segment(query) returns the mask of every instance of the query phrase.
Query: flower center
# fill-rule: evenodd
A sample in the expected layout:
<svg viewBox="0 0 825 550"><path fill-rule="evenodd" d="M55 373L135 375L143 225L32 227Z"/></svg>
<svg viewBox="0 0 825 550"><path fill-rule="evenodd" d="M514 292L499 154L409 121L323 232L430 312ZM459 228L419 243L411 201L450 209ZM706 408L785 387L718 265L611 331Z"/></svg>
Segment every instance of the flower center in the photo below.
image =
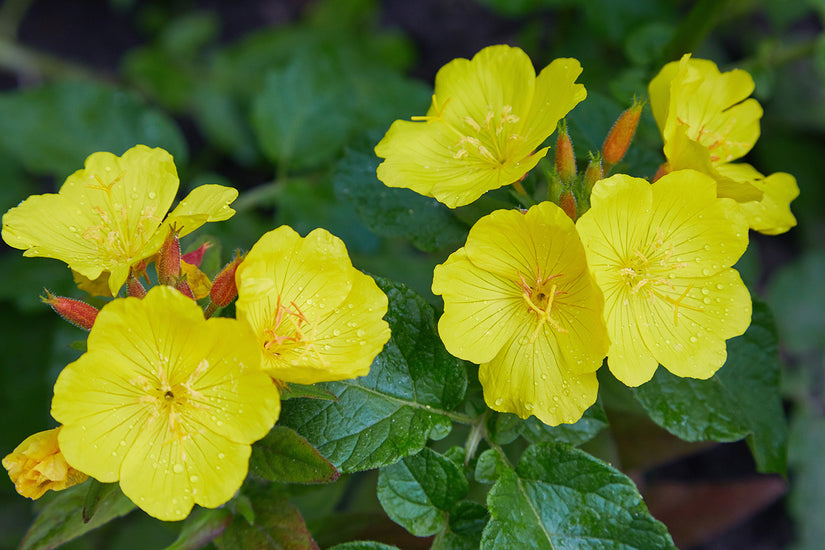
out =
<svg viewBox="0 0 825 550"><path fill-rule="evenodd" d="M277 359L290 352L304 353L308 351L313 352L319 360L323 361L320 355L314 350L313 341L316 328L294 302L290 302L290 307L284 306L280 294L277 299L276 308L270 328L263 330L263 347L271 356Z"/></svg>
<svg viewBox="0 0 825 550"><path fill-rule="evenodd" d="M504 105L498 110L489 105L483 120L477 120L468 115L460 119L463 124L460 129L444 118L444 113L450 100L439 106L436 96L433 94L433 103L436 111L436 115L415 116L411 119L415 121L425 121L429 123L437 121L444 123L457 137L456 149L452 157L456 159L479 160L485 163L500 166L505 164L512 159L508 149L509 143L523 139L520 135L512 131L513 125L520 121L520 117L513 113L512 105Z"/></svg>
<svg viewBox="0 0 825 550"><path fill-rule="evenodd" d="M121 261L130 260L138 254L145 243L152 235L162 220L155 216L156 204L150 204L145 206L138 216L135 223L130 218L130 213L126 204L116 203L112 198L112 187L123 178L125 170L108 183L105 183L99 175L95 174L90 175L93 183L86 184L87 189L102 191L106 194L101 205L94 206L93 210L97 214L100 224L89 226L82 234L83 238L94 242L97 246L99 253L102 257ZM150 192L149 199L153 198Z"/></svg>
<svg viewBox="0 0 825 550"><path fill-rule="evenodd" d="M540 268L537 268L535 280L529 281L518 271L519 281L516 283L522 292L522 298L529 311L535 314L538 322L530 341L534 341L540 329L546 324L561 333L568 332L550 315L553 308L555 297L567 293L563 291L558 291L556 283L552 281L563 274L557 274L542 278Z"/></svg>
<svg viewBox="0 0 825 550"><path fill-rule="evenodd" d="M674 249L673 245L665 246L664 241L664 236L661 229L657 227L657 237L652 243L644 247L644 251L632 249L620 267L619 273L626 290L632 295L644 294L652 305L658 297L674 306L674 325L678 327L679 307L695 310L699 310L682 303L694 285L692 281L682 294L676 299L664 292L662 287L666 287L670 292L675 292L674 286L670 279L674 278L675 271L687 267L687 263L673 260ZM624 303L628 304L630 298L626 297Z"/></svg>
<svg viewBox="0 0 825 550"><path fill-rule="evenodd" d="M142 392L137 402L147 404L149 415L147 421L149 425L159 420L167 422L170 441L175 440L180 443L193 435L189 432L190 426L186 426L182 422L186 417L188 409L196 409L204 407L206 399L194 386L197 381L209 368L209 362L204 358L185 380L174 383L170 382L164 360L160 357L157 372L151 380L143 376L139 376L129 382ZM181 461L186 458L181 445Z"/></svg>

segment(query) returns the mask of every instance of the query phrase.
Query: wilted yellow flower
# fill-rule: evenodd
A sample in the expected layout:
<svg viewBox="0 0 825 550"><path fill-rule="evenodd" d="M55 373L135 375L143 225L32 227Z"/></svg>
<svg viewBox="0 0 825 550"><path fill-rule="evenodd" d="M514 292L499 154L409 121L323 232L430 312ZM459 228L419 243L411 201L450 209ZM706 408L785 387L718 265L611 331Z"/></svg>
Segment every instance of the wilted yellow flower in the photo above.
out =
<svg viewBox="0 0 825 550"><path fill-rule="evenodd" d="M252 443L266 435L280 414L280 400L277 388L261 370L256 340L246 324L225 317L206 320L196 303L170 287L159 286L151 288L143 299L116 299L102 308L88 337L87 352L61 372L53 389L52 416L64 425L59 435L60 446L69 464L102 482L119 482L123 493L147 513L164 521L185 519L194 503L207 507L217 507L233 497L246 476Z"/></svg>
<svg viewBox="0 0 825 550"><path fill-rule="evenodd" d="M607 353L608 339L603 319L603 299L588 269L583 248L571 219L555 204L543 202L524 213L514 210L500 210L482 218L470 229L466 244L435 269L432 290L444 298L444 313L438 324L439 333L448 351L455 356L480 364L479 376L488 406L497 411L516 413L523 418L534 415L549 425L576 422L597 397L598 384L595 373Z"/></svg>
<svg viewBox="0 0 825 550"><path fill-rule="evenodd" d="M5 214L2 221L2 237L10 246L25 250L24 255L56 258L64 262L78 274L92 281L108 275L108 287L115 296L128 277L130 268L135 264L154 255L160 248L173 224L182 237L209 221L219 221L229 219L235 212L228 206L237 196L236 189L215 185L204 185L195 189L167 216L167 212L178 191L179 182L172 156L162 149L137 145L118 157L110 153L99 152L87 157L85 168L70 175L57 194L33 195Z"/></svg>
<svg viewBox="0 0 825 550"><path fill-rule="evenodd" d="M487 191L517 182L546 155L547 148L536 150L555 129L560 119L587 96L584 85L574 83L582 69L576 59L556 59L536 76L531 60L521 49L502 45L484 48L470 60L458 58L441 68L436 77L432 104L425 116L413 117L412 121L395 121L375 149L377 155L385 159L378 168L378 178L388 186L409 188L423 195L433 197L451 208L471 203Z"/></svg>
<svg viewBox="0 0 825 550"><path fill-rule="evenodd" d="M759 138L762 109L757 100L748 97L753 91L755 82L747 72L739 69L721 73L712 61L691 58L687 53L680 61L667 64L651 82L649 87L650 101L654 116L664 139L664 150L669 170L695 169L716 179L718 196L733 198L740 203L752 229L769 234L783 233L797 224L790 210L790 202L800 193L795 179L790 174L778 173L766 177L749 165L731 163L746 154Z"/></svg>
<svg viewBox="0 0 825 550"><path fill-rule="evenodd" d="M737 271L731 267L745 251L748 241L748 227L744 215L732 199L717 199L715 180L696 171L684 170L665 175L652 185L642 179L620 174L598 181L591 192L591 208L576 222L591 269L604 294L606 320L611 342L608 358L609 369L618 379L632 387L650 380L659 364L678 376L706 379L713 375L726 361L726 339L745 333L751 318L751 298Z"/></svg>
<svg viewBox="0 0 825 550"><path fill-rule="evenodd" d="M323 229L316 229L303 238L288 226L282 226L261 237L238 267L236 273L238 296L236 310L238 318L249 323L257 337L264 368L276 380L306 384L353 378L367 374L373 360L389 339L390 330L383 318L387 311L388 301L373 279L353 267L343 242Z"/></svg>
<svg viewBox="0 0 825 550"><path fill-rule="evenodd" d="M61 452L58 443L58 435L60 427L53 429L39 432L28 437L11 453L2 459L2 463L20 495L33 499L38 499L48 490L59 491L84 481L89 477L84 473L79 471L69 465Z"/></svg>

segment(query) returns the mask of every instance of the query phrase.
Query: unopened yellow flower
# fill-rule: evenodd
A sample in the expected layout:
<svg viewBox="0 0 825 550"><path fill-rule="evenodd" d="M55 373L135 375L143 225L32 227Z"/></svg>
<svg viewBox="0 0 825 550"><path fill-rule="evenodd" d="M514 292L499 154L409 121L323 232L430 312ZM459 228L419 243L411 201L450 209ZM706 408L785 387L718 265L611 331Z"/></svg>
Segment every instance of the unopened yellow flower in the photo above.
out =
<svg viewBox="0 0 825 550"><path fill-rule="evenodd" d="M58 442L58 435L60 427L53 429L39 432L28 437L11 453L2 459L3 467L7 470L17 492L23 496L33 499L38 499L48 490L60 491L84 481L89 477L84 473L79 471L69 465L61 452Z"/></svg>
<svg viewBox="0 0 825 550"><path fill-rule="evenodd" d="M375 149L377 155L385 159L378 168L378 178L388 186L409 188L423 195L433 197L451 208L469 204L486 192L518 181L546 155L547 148L536 150L554 131L560 119L587 96L584 85L574 83L582 69L576 59L556 59L536 76L531 60L521 49L502 45L484 48L470 60L458 58L441 68L436 77L432 104L425 116L413 117L412 121L395 121Z"/></svg>
<svg viewBox="0 0 825 550"><path fill-rule="evenodd" d="M649 87L650 101L653 113L664 140L664 150L669 170L695 169L716 179L718 196L733 198L740 203L752 229L769 234L781 234L797 223L790 209L790 203L799 193L796 181L790 174L779 173L766 177L749 165L731 163L748 153L759 137L762 109L757 100L749 97L754 89L753 79L747 72L739 69L721 73L712 61L691 58L688 53L680 61L667 64L651 82Z"/></svg>
<svg viewBox="0 0 825 550"><path fill-rule="evenodd" d="M455 356L480 364L479 376L488 406L497 411L516 413L523 418L533 415L549 425L576 422L597 397L598 384L595 373L607 353L608 337L602 316L603 304L602 296L589 271L581 242L569 217L555 204L544 202L532 207L525 213L515 210L500 210L482 218L470 229L466 244L435 269L432 290L444 298L444 313L438 324L438 331L448 351Z"/></svg>
<svg viewBox="0 0 825 550"><path fill-rule="evenodd" d="M238 296L236 310L238 318L249 323L257 337L264 368L276 380L306 384L354 378L368 373L373 360L389 339L390 330L383 318L388 308L388 300L372 278L353 268L343 241L323 229L316 229L303 238L288 226L282 226L261 237L238 267L236 273Z"/></svg>
<svg viewBox="0 0 825 550"><path fill-rule="evenodd" d="M131 266L156 254L169 232L169 226L174 225L180 236L188 234L206 222L226 220L235 213L228 205L237 197L236 189L215 185L204 185L195 189L167 216L168 211L178 191L179 182L172 156L162 149L138 145L128 150L120 157L104 152L94 153L86 159L85 168L70 175L58 193L32 196L5 214L2 221L2 237L9 246L25 250L24 255L56 258L64 262L78 274L92 281L108 274L108 287L115 296L128 277Z"/></svg>
<svg viewBox="0 0 825 550"><path fill-rule="evenodd" d="M606 320L611 342L608 358L609 369L618 379L632 387L650 380L659 364L678 376L706 379L713 375L726 361L726 339L742 334L749 325L751 317L751 298L737 271L731 267L745 251L748 241L748 227L744 216L734 200L717 198L715 180L696 171L684 170L665 175L652 185L642 179L620 174L598 181L591 192L591 208L576 222L591 269L604 294Z"/></svg>
<svg viewBox="0 0 825 550"><path fill-rule="evenodd" d="M196 303L170 287L154 286L142 300L135 298L116 299L102 308L88 338L88 351L61 372L53 389L52 416L64 425L59 435L60 447L70 465L103 482L119 482L123 493L147 513L164 521L185 519L194 504L215 508L233 497L246 476L252 443L267 434L280 414L279 390L261 370L257 342L246 324L230 318L205 319Z"/></svg>

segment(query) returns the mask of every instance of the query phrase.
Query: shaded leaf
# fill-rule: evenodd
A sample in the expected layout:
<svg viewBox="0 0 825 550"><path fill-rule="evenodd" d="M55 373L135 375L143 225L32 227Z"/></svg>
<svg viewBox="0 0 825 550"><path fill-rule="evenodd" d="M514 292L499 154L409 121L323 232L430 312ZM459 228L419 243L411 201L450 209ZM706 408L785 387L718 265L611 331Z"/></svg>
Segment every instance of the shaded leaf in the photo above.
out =
<svg viewBox="0 0 825 550"><path fill-rule="evenodd" d="M219 550L271 549L276 550L318 550L318 547L308 530L298 510L284 497L272 491L265 491L249 497L254 513L254 524L250 524L245 517L237 515L214 542Z"/></svg>
<svg viewBox="0 0 825 550"><path fill-rule="evenodd" d="M336 401L337 397L329 392L314 385L305 385L294 383L287 383L281 393L281 401L297 398L306 398Z"/></svg>
<svg viewBox="0 0 825 550"><path fill-rule="evenodd" d="M454 216L451 210L434 199L419 194L409 189L389 188L377 179L376 171L381 159L375 156L370 147L369 151L348 149L343 159L338 163L333 180L337 196L353 205L359 217L370 229L383 236L409 238L415 246L422 250L431 251L462 243L466 237L469 228Z"/></svg>
<svg viewBox="0 0 825 550"><path fill-rule="evenodd" d="M295 483L328 483L336 480L340 475L336 468L322 456L301 436L291 429L280 425L275 425L267 436L253 445L249 465L250 471L263 478L271 481Z"/></svg>
<svg viewBox="0 0 825 550"><path fill-rule="evenodd" d="M207 545L223 532L232 520L232 513L226 509L212 509L196 508L186 519L179 535L175 541L164 550L196 550Z"/></svg>
<svg viewBox="0 0 825 550"><path fill-rule="evenodd" d="M378 278L377 282L389 299L389 310L386 317L392 331L392 337L372 365L369 375L356 380L318 384L338 397L338 401L296 400L285 401L279 423L296 430L343 472L366 470L391 464L422 449L428 439L441 439L451 431L451 422L447 414L462 401L467 383L464 363L448 354L437 335L433 308L419 296L401 284Z"/></svg>
<svg viewBox="0 0 825 550"><path fill-rule="evenodd" d="M400 550L398 547L378 542L368 541L355 541L339 544L329 548L329 550Z"/></svg>
<svg viewBox="0 0 825 550"><path fill-rule="evenodd" d="M634 390L635 396L654 421L675 435L688 441L712 440L717 441L733 441L747 437L759 471L784 473L786 469L787 425L780 397L780 370L777 356L776 331L771 313L765 303L754 301L751 326L742 336L729 340L727 344L728 361L709 381L676 377L660 367L651 381Z"/></svg>
<svg viewBox="0 0 825 550"><path fill-rule="evenodd" d="M588 454L565 445L550 443L540 443L527 448L516 469L505 468L487 498L491 518L484 531L481 549L522 548L527 540L536 549L576 548L584 550L610 548L637 549L641 550L675 548L665 526L651 517L634 483L618 471Z"/></svg>
<svg viewBox="0 0 825 550"><path fill-rule="evenodd" d="M384 468L379 473L377 491L378 498L390 518L416 536L430 536L442 530L449 510L468 493L468 484L463 471L449 459L425 447L418 454L409 456L394 464Z"/></svg>
<svg viewBox="0 0 825 550"><path fill-rule="evenodd" d="M85 523L82 510L90 487L84 483L67 489L56 494L52 500L47 503L28 530L20 546L20 550L45 550L55 548L88 532L118 517L125 515L135 508L134 504L122 494L117 484L110 484L112 488L101 491L101 499L89 521Z"/></svg>
<svg viewBox="0 0 825 550"><path fill-rule="evenodd" d="M162 147L172 154L179 166L186 163L187 151L183 136L173 120L160 111L146 105L137 95L99 84L87 82L63 81L25 90L0 94L0 148L16 158L29 170L38 174L51 174L64 177L81 168L87 156L98 151L105 151L120 155L136 144Z"/></svg>

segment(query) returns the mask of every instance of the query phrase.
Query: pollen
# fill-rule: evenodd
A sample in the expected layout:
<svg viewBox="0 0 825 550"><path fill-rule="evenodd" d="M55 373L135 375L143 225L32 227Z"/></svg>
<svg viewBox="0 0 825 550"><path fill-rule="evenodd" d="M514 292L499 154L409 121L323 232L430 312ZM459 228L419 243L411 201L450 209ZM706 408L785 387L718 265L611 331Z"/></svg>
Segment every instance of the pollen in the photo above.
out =
<svg viewBox="0 0 825 550"><path fill-rule="evenodd" d="M522 298L529 311L535 314L538 323L531 337L531 343L535 340L542 327L546 324L562 334L568 331L561 326L557 320L550 316L556 296L566 294L566 292L557 290L557 284L551 281L563 275L557 274L546 277L542 277L540 268L537 268L537 273L535 279L529 282L525 279L524 275L518 272L519 281L516 283L521 291Z"/></svg>

